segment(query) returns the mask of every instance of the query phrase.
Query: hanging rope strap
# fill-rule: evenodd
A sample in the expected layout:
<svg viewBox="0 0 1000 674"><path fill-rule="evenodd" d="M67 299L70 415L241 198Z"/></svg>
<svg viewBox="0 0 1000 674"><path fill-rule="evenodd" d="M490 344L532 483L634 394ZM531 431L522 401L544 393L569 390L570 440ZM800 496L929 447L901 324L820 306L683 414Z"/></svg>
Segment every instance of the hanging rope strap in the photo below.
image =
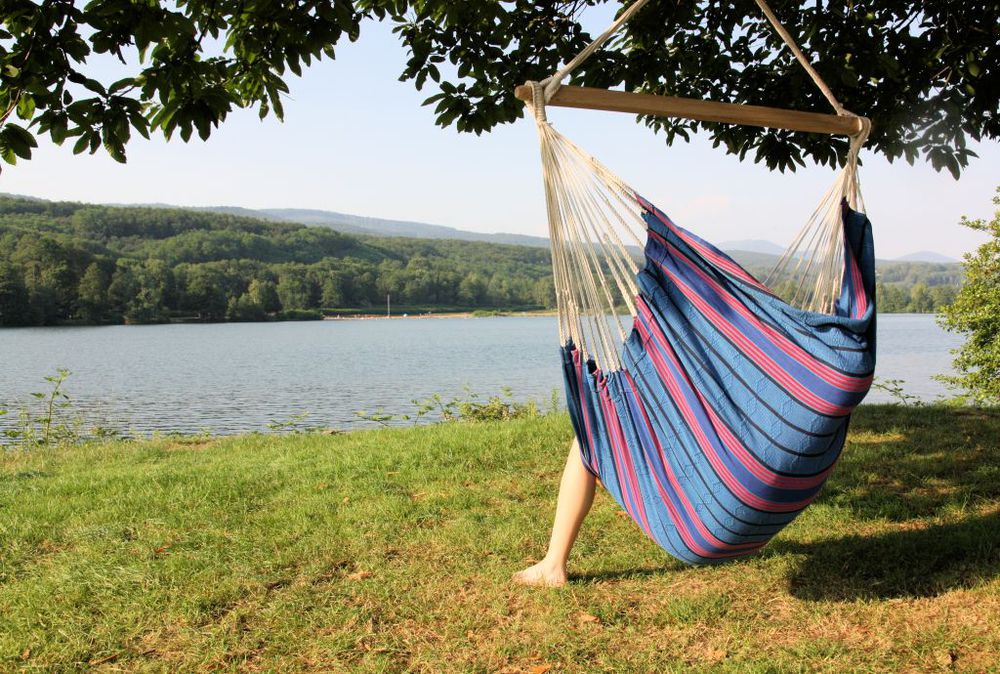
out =
<svg viewBox="0 0 1000 674"><path fill-rule="evenodd" d="M558 89L564 79L601 47L649 1L647 0L637 0L627 9L600 35L579 53L561 69L551 76L542 81L545 88L545 102L547 103Z"/></svg>
<svg viewBox="0 0 1000 674"><path fill-rule="evenodd" d="M599 36L555 74L540 82L529 82L531 103L539 136L561 342L572 340L586 357L592 357L602 370L621 367L620 348L629 328L622 320L622 314L636 315L637 307L633 300L640 292L635 278L641 267L646 225L644 203L630 186L553 128L546 118L546 106L564 80L649 2L636 0ZM844 263L844 246L841 203L845 198L854 209L863 208L857 172L857 157L870 129L870 121L845 110L764 1L755 1L838 115L861 119L860 132L852 135L846 164L818 207L767 280L772 289L779 284L787 288L782 294L793 304L816 311L829 312L840 293Z"/></svg>
<svg viewBox="0 0 1000 674"><path fill-rule="evenodd" d="M784 26L778 19L765 0L755 0L757 4L776 32L780 36L803 68L810 76L814 84L827 99L838 115L843 116L857 116L843 107L823 79L803 53L794 39Z"/></svg>

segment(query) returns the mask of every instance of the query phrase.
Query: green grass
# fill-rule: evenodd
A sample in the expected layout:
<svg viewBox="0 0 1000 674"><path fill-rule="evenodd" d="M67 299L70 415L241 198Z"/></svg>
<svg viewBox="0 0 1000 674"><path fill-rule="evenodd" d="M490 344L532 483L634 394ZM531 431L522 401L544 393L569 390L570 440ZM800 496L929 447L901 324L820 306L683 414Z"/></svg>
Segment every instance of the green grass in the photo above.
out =
<svg viewBox="0 0 1000 674"><path fill-rule="evenodd" d="M119 442L5 455L0 464L0 671L428 671L787 672L996 671L1000 646L1000 414L966 409L869 407L857 412L845 455L820 499L757 557L712 568L686 568L659 551L601 491L572 558L572 583L561 591L512 587L508 576L543 552L570 428L564 415L488 424L454 424L338 435L254 436L215 440Z"/></svg>

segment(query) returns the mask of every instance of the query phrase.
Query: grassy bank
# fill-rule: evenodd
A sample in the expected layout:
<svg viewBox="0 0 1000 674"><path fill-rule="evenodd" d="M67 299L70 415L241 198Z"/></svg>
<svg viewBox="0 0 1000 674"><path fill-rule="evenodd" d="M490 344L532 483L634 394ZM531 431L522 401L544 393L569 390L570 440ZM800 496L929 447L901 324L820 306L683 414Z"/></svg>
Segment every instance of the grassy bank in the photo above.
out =
<svg viewBox="0 0 1000 674"><path fill-rule="evenodd" d="M688 568L668 559L601 492L574 555L571 586L557 591L512 587L508 576L542 551L570 425L563 416L489 424L453 424L332 436L258 436L206 441L166 440L84 446L3 457L0 472L0 670L182 671L186 670L295 671L830 671L997 671L1000 632L1000 414L969 410L867 406L857 413L846 453L820 500L756 558L713 568Z"/></svg>

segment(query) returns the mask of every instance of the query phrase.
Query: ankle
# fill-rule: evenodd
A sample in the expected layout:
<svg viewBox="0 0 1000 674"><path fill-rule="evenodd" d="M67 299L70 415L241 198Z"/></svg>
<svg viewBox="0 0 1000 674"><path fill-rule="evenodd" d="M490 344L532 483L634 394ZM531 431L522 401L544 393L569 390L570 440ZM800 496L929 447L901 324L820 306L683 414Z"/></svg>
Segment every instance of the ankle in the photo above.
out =
<svg viewBox="0 0 1000 674"><path fill-rule="evenodd" d="M554 570L559 570L565 572L567 565L567 559L548 554L539 562L547 568Z"/></svg>

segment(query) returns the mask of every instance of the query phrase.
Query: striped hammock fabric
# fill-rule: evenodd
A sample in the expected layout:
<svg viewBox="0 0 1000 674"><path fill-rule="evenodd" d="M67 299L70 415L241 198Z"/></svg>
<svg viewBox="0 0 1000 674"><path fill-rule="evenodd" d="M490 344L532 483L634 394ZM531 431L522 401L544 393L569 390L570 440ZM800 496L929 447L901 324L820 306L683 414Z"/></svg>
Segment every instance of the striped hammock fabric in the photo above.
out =
<svg viewBox="0 0 1000 674"><path fill-rule="evenodd" d="M760 549L816 497L841 453L851 413L870 388L875 361L874 258L870 223L865 215L842 203L843 249L842 288L831 313L795 308L773 294L725 253L677 225L642 197L635 197L646 225L645 266L637 273L636 315L621 352L620 367L602 369L569 339L561 349L569 409L585 465L648 536L677 559L694 564L714 563L747 555Z"/></svg>

